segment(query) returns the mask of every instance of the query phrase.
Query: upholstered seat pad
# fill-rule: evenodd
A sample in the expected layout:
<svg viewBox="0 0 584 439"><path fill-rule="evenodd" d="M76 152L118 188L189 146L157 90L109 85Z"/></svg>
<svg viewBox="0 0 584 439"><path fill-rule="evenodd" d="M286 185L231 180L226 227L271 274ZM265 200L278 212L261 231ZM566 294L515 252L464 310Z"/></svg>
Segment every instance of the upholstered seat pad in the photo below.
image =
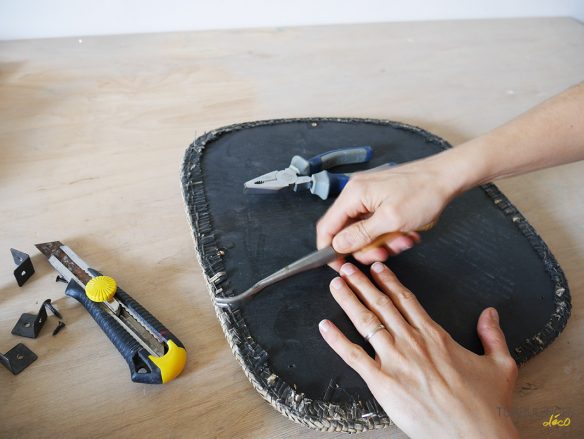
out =
<svg viewBox="0 0 584 439"><path fill-rule="evenodd" d="M370 163L341 169L351 171L375 167L388 162L404 163L438 153L450 146L445 141L420 129L393 122L355 119L307 119L270 121L237 125L216 130L199 138L186 151L183 174L183 190L200 260L213 295L232 295L242 292L260 279L315 249L315 224L334 200L323 200L307 192L297 193L287 189L267 196L243 193L243 183L268 171L285 168L294 154L309 157L337 147L370 145L375 153ZM545 347L564 328L570 309L568 288L562 272L545 244L525 219L494 185L486 185L467 192L453 201L432 230L424 233L420 245L386 262L400 279L416 296L433 319L445 328L455 340L476 353L483 353L476 331L476 323L481 311L490 306L497 308L510 351L518 362L524 362ZM314 420L320 416L326 419L327 404L345 408L346 425L385 423L384 415L362 380L327 345L319 334L318 324L324 317L332 320L353 341L372 351L330 295L328 286L335 273L331 268L323 267L294 277L268 288L237 310L216 310L237 357L257 388L267 399L276 401L280 410L303 423L321 428ZM370 420L351 412L351 408L368 405L378 419ZM321 408L322 414L309 413L310 403ZM294 398L307 401L303 409Z"/></svg>

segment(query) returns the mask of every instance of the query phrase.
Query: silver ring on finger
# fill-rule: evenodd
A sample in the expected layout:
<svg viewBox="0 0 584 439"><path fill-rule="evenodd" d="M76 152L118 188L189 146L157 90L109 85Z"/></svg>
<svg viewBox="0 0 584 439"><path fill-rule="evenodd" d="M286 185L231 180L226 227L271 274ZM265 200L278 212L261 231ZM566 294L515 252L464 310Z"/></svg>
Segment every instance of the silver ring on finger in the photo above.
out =
<svg viewBox="0 0 584 439"><path fill-rule="evenodd" d="M385 329L385 326L382 324L380 323L364 337L366 341L368 341L380 330Z"/></svg>

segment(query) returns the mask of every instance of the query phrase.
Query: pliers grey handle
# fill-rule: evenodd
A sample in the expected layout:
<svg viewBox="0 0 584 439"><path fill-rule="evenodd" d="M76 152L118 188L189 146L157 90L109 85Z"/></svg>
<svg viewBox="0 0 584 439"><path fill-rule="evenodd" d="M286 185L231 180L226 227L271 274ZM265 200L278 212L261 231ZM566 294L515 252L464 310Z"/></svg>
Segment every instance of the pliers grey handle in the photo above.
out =
<svg viewBox="0 0 584 439"><path fill-rule="evenodd" d="M373 152L371 146L358 146L356 147L347 147L331 150L308 159L302 157L297 155L292 158L290 166L297 171L297 175L306 176L320 172L324 170L343 165L363 163L368 162L372 157Z"/></svg>

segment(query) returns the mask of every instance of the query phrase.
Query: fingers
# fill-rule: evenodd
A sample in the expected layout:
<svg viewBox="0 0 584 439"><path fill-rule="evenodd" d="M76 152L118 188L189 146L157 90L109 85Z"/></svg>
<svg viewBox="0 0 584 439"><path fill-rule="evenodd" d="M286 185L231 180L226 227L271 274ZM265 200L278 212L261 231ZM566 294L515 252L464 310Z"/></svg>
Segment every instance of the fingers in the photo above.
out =
<svg viewBox="0 0 584 439"><path fill-rule="evenodd" d="M514 359L510 354L505 338L504 334L500 327L498 314L495 308L486 308L480 315L477 325L477 331L483 345L486 356L492 358L499 367L503 374L511 385L515 382L518 372L518 367Z"/></svg>
<svg viewBox="0 0 584 439"><path fill-rule="evenodd" d="M337 252L346 254L355 252L363 248L385 232L389 232L387 219L382 212L377 211L368 218L357 221L348 226L335 236L332 242L333 246Z"/></svg>
<svg viewBox="0 0 584 439"><path fill-rule="evenodd" d="M365 265L370 265L377 261L384 261L394 254L393 252L384 246L368 250L364 250L353 253L353 256L356 260Z"/></svg>
<svg viewBox="0 0 584 439"><path fill-rule="evenodd" d="M341 267L345 263L345 259L341 257L332 262L328 264L331 268L337 272L339 272Z"/></svg>
<svg viewBox="0 0 584 439"><path fill-rule="evenodd" d="M324 320L319 323L319 329L321 334L329 346L354 370L368 383L372 381L375 376L379 371L379 364L367 354L362 347L351 342L347 338L333 323L327 320Z"/></svg>
<svg viewBox="0 0 584 439"><path fill-rule="evenodd" d="M377 262L372 265L371 270L372 276L379 287L388 295L395 306L407 322L412 326L418 329L422 329L428 325L436 325L416 298L414 294L401 284L393 272L391 272L387 266L380 262Z"/></svg>
<svg viewBox="0 0 584 439"><path fill-rule="evenodd" d="M390 333L403 333L407 324L388 296L373 285L366 275L359 270L352 264L347 263L341 267L340 273L347 284L351 289L359 298L362 303L378 317Z"/></svg>
<svg viewBox="0 0 584 439"><path fill-rule="evenodd" d="M364 305L342 278L338 277L331 281L330 290L334 298L350 319L361 336L365 337L377 328L381 322L378 316ZM378 331L372 336L368 340L377 352L383 352L393 342L393 338L386 328Z"/></svg>
<svg viewBox="0 0 584 439"><path fill-rule="evenodd" d="M413 235L403 233L400 237L393 239L386 244L389 250L394 254L398 254L411 248L418 242Z"/></svg>
<svg viewBox="0 0 584 439"><path fill-rule="evenodd" d="M507 355L509 354L504 335L499 325L498 312L493 308L486 308L480 315L477 325L477 331L481 340L486 355L497 355L502 354Z"/></svg>
<svg viewBox="0 0 584 439"><path fill-rule="evenodd" d="M486 308L480 315L477 325L477 331L483 345L486 356L487 355L502 357L510 356L504 334L500 327L498 314L495 308Z"/></svg>
<svg viewBox="0 0 584 439"><path fill-rule="evenodd" d="M363 264L368 265L378 261L380 262L385 261L388 257L397 255L404 251L405 251L420 243L421 239L420 235L416 232L401 233L397 238L391 237L378 248L371 250L366 248L353 253L354 258Z"/></svg>
<svg viewBox="0 0 584 439"><path fill-rule="evenodd" d="M369 212L361 202L360 196L351 191L351 186L347 186L341 193L332 205L318 222L317 227L317 248L322 248L330 245L334 237L347 223L350 219Z"/></svg>

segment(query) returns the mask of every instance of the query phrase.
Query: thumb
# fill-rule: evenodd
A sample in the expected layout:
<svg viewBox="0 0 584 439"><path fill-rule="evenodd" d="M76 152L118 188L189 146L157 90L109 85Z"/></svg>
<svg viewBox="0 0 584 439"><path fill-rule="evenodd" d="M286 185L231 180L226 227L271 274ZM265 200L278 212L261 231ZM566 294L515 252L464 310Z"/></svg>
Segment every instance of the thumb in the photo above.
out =
<svg viewBox="0 0 584 439"><path fill-rule="evenodd" d="M371 217L356 222L348 226L336 235L332 242L332 246L337 252L347 254L355 252L361 249L371 242L386 231L384 225L383 216L378 210Z"/></svg>
<svg viewBox="0 0 584 439"><path fill-rule="evenodd" d="M499 316L495 308L486 308L481 314L478 320L477 327L478 334L481 340L486 355L499 356L509 356L509 351L506 342L504 334L499 325Z"/></svg>

